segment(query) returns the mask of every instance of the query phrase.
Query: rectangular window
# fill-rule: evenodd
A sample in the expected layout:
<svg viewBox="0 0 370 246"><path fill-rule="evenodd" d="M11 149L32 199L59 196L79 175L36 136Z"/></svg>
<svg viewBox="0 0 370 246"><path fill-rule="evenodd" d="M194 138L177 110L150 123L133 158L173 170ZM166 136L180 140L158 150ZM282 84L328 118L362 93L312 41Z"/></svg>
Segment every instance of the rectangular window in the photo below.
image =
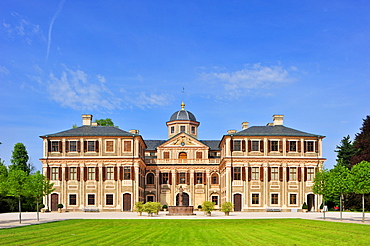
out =
<svg viewBox="0 0 370 246"><path fill-rule="evenodd" d="M175 133L174 132L174 126L173 126L169 129L171 129L171 134Z"/></svg>
<svg viewBox="0 0 370 246"><path fill-rule="evenodd" d="M185 132L185 126L180 126L180 130L181 132Z"/></svg>
<svg viewBox="0 0 370 246"><path fill-rule="evenodd" d="M272 141L270 142L271 146L271 151L278 151L279 149L278 150L279 145L278 147L278 141Z"/></svg>
<svg viewBox="0 0 370 246"><path fill-rule="evenodd" d="M88 180L95 180L95 167L88 167Z"/></svg>
<svg viewBox="0 0 370 246"><path fill-rule="evenodd" d="M124 141L123 143L124 147L123 151L126 152L131 152L131 141Z"/></svg>
<svg viewBox="0 0 370 246"><path fill-rule="evenodd" d="M95 141L87 141L87 151L90 152L95 152Z"/></svg>
<svg viewBox="0 0 370 246"><path fill-rule="evenodd" d="M200 152L196 152L196 159L202 159L202 154L204 153Z"/></svg>
<svg viewBox="0 0 370 246"><path fill-rule="evenodd" d="M107 167L106 170L106 179L109 180L113 180L114 178L114 167Z"/></svg>
<svg viewBox="0 0 370 246"><path fill-rule="evenodd" d="M195 134L195 127L193 125L191 128L191 133L194 134Z"/></svg>
<svg viewBox="0 0 370 246"><path fill-rule="evenodd" d="M290 194L289 201L290 204L293 205L297 205L297 194Z"/></svg>
<svg viewBox="0 0 370 246"><path fill-rule="evenodd" d="M234 167L233 170L233 180L241 180L241 167Z"/></svg>
<svg viewBox="0 0 370 246"><path fill-rule="evenodd" d="M306 141L306 152L314 152L314 141Z"/></svg>
<svg viewBox="0 0 370 246"><path fill-rule="evenodd" d="M296 152L297 150L297 141L289 141L289 151L292 152Z"/></svg>
<svg viewBox="0 0 370 246"><path fill-rule="evenodd" d="M169 159L169 152L163 152L163 158L165 159Z"/></svg>
<svg viewBox="0 0 370 246"><path fill-rule="evenodd" d="M251 179L254 180L258 180L260 179L259 174L259 172L260 168L258 167L252 167L252 175Z"/></svg>
<svg viewBox="0 0 370 246"><path fill-rule="evenodd" d="M260 141L252 141L251 147L252 151L259 151L260 149Z"/></svg>
<svg viewBox="0 0 370 246"><path fill-rule="evenodd" d="M77 141L69 141L69 151L72 152L77 152Z"/></svg>
<svg viewBox="0 0 370 246"><path fill-rule="evenodd" d="M212 196L212 202L216 205L218 205L218 196Z"/></svg>
<svg viewBox="0 0 370 246"><path fill-rule="evenodd" d="M179 184L185 184L186 182L186 173L185 172L181 172L180 174L179 172Z"/></svg>
<svg viewBox="0 0 370 246"><path fill-rule="evenodd" d="M297 181L297 168L295 167L290 167L289 170L289 180L295 181L296 179Z"/></svg>
<svg viewBox="0 0 370 246"><path fill-rule="evenodd" d="M252 193L252 204L259 204L259 194L257 193Z"/></svg>
<svg viewBox="0 0 370 246"><path fill-rule="evenodd" d="M241 151L241 140L234 140L233 143L233 150L236 151Z"/></svg>
<svg viewBox="0 0 370 246"><path fill-rule="evenodd" d="M114 152L114 141L106 141L106 152Z"/></svg>
<svg viewBox="0 0 370 246"><path fill-rule="evenodd" d="M130 180L131 178L131 167L124 167L124 180Z"/></svg>
<svg viewBox="0 0 370 246"><path fill-rule="evenodd" d="M51 170L52 171L51 174L51 180L59 180L59 168L57 167L52 167Z"/></svg>
<svg viewBox="0 0 370 246"><path fill-rule="evenodd" d="M106 205L113 205L113 194L106 194Z"/></svg>
<svg viewBox="0 0 370 246"><path fill-rule="evenodd" d="M274 205L278 205L278 194L271 194L271 204Z"/></svg>
<svg viewBox="0 0 370 246"><path fill-rule="evenodd" d="M307 180L309 181L313 181L314 179L314 167L308 167L307 170Z"/></svg>
<svg viewBox="0 0 370 246"><path fill-rule="evenodd" d="M278 167L271 167L271 180L278 180L279 178L278 171Z"/></svg>
<svg viewBox="0 0 370 246"><path fill-rule="evenodd" d="M88 205L95 205L95 194L88 194Z"/></svg>
<svg viewBox="0 0 370 246"><path fill-rule="evenodd" d="M168 184L169 182L169 173L162 173L162 184Z"/></svg>
<svg viewBox="0 0 370 246"><path fill-rule="evenodd" d="M215 173L214 173L211 178L211 184L218 184L218 175Z"/></svg>
<svg viewBox="0 0 370 246"><path fill-rule="evenodd" d="M72 180L77 180L77 168L75 167L70 167L69 170L70 174L69 172L69 179Z"/></svg>
<svg viewBox="0 0 370 246"><path fill-rule="evenodd" d="M77 198L76 194L70 194L69 197L69 205L77 205L77 199L75 198Z"/></svg>
<svg viewBox="0 0 370 246"><path fill-rule="evenodd" d="M203 173L196 173L196 184L202 184L203 182Z"/></svg>
<svg viewBox="0 0 370 246"><path fill-rule="evenodd" d="M59 152L59 141L51 141L51 152Z"/></svg>

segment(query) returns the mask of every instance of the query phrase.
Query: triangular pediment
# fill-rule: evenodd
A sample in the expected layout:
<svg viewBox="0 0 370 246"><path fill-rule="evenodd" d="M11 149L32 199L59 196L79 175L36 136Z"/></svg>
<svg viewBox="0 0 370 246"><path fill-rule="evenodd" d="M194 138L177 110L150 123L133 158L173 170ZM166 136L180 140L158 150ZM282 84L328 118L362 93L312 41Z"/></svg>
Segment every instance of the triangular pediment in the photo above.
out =
<svg viewBox="0 0 370 246"><path fill-rule="evenodd" d="M156 148L170 148L179 147L184 148L188 147L190 148L194 147L201 148L209 148L208 146L199 141L195 138L185 133L179 133Z"/></svg>

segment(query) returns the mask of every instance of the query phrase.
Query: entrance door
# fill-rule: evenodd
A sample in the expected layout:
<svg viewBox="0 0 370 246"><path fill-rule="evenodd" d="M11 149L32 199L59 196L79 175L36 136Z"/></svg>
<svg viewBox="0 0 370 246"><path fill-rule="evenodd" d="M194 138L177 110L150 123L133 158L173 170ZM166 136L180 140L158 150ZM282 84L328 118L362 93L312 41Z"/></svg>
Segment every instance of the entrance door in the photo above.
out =
<svg viewBox="0 0 370 246"><path fill-rule="evenodd" d="M242 209L242 198L241 194L234 194L234 211L241 211Z"/></svg>
<svg viewBox="0 0 370 246"><path fill-rule="evenodd" d="M314 211L315 207L314 209L315 203L315 195L313 194L308 194L307 197L307 201L308 211Z"/></svg>
<svg viewBox="0 0 370 246"><path fill-rule="evenodd" d="M124 194L123 195L123 206L122 210L125 211L131 211L131 194L126 194L128 193Z"/></svg>
<svg viewBox="0 0 370 246"><path fill-rule="evenodd" d="M182 206L189 206L189 196L188 194L183 192L182 199ZM180 194L177 194L176 199L176 206L179 206L180 204Z"/></svg>
<svg viewBox="0 0 370 246"><path fill-rule="evenodd" d="M58 198L59 195L55 193L54 193L52 194L51 195L51 211L58 211L58 205L57 207L59 199Z"/></svg>

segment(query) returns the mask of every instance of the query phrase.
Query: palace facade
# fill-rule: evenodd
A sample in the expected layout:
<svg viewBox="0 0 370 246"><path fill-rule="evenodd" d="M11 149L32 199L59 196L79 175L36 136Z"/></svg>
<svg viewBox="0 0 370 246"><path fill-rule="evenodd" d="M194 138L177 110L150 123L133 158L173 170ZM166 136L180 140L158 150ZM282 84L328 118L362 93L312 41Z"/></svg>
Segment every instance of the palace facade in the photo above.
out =
<svg viewBox="0 0 370 246"><path fill-rule="evenodd" d="M263 126L249 126L248 122L243 122L241 131L230 130L219 140L198 140L198 129L200 124L192 113L186 110L183 102L180 111L174 112L167 123L168 140L146 140L140 135L138 130L125 131L113 126L100 126L92 122L92 115L82 115L82 126L57 133L40 136L43 140L43 158L40 159L43 165L43 172L54 184L55 191L44 199L44 204L52 211L56 211L59 203L64 204L64 210L73 211L132 211L136 201L155 201L171 206L179 204L179 191L183 191L183 204L196 207L206 200L213 201L218 209L224 201L234 202L234 211L299 211L305 201L311 211L316 211L321 203L321 196L313 194L311 188L315 174L321 168L325 160L322 156L322 141L324 136L304 132L283 126L283 115L273 115L273 122Z"/></svg>

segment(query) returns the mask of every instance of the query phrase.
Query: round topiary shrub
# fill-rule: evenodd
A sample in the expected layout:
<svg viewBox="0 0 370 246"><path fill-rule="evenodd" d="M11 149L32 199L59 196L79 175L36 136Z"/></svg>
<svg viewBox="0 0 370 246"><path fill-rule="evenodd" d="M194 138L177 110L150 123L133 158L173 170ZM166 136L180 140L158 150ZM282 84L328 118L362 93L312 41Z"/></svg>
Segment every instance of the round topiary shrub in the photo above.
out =
<svg viewBox="0 0 370 246"><path fill-rule="evenodd" d="M57 207L59 208L63 208L64 207L63 204L58 204Z"/></svg>

